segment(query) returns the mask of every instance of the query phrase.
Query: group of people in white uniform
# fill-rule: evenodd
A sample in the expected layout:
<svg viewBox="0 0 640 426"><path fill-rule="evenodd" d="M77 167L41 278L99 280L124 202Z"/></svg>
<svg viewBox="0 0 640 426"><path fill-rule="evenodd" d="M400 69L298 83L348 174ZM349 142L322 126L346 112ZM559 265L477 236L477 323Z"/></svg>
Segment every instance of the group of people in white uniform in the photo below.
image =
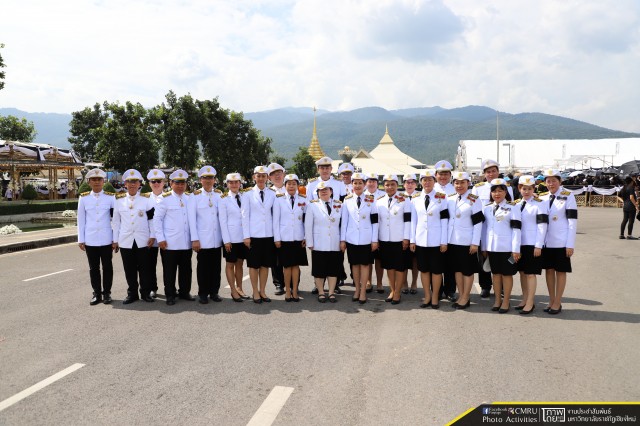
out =
<svg viewBox="0 0 640 426"><path fill-rule="evenodd" d="M472 188L469 173L455 170L444 160L417 175L404 175L405 191L399 191L400 179L391 173L381 177L384 190L380 190L378 175L355 172L351 164L342 164L339 171L344 180L333 179L331 161L327 156L316 161L319 177L308 182L305 195L300 194L300 179L294 174L285 174L282 186L267 186L271 172L285 172L283 167L274 163L253 169L254 186L241 190L241 177L237 172L226 175L227 193L215 189L216 170L208 165L197 171L202 188L188 195L184 190L188 174L180 169L169 175L170 191L164 193L153 186L163 181L164 173L154 168L147 176L154 192L140 195L141 173L133 169L123 173L127 192L117 196L103 192L104 172L96 168L87 174L92 191L81 195L78 210L79 245L87 253L94 296L90 304L111 303L111 252L121 250L128 287L127 304L141 299L152 303L157 293L155 271L158 247L162 258L164 287L167 305L175 305L176 299L195 300L191 293L191 252L197 252L198 301L222 301L219 295L222 257L226 260L225 270L233 301L251 299L256 303L272 302L265 292L270 267L282 267L286 302L299 302L300 267L308 265L307 251L311 253L311 270L318 302L337 302L338 283L345 278L344 258L345 253L355 288L351 301L365 304L372 289L372 272L376 269L377 289L381 290L380 268L386 272L390 290L385 300L398 305L407 290L407 271L418 275L425 293L419 307L438 309L443 293L443 276L451 273L456 287L445 292L455 309L469 309L475 273L491 271L495 299L491 309L499 313L509 312L514 275L519 273L523 296L516 310L525 315L534 311L537 277L544 269L550 300L545 312L559 314L576 238L577 208L573 195L562 188L560 173L554 169L543 172L549 193L535 194L535 178L530 175L519 176L518 189L523 198L514 201L508 181L496 176L500 166L493 160L483 161L484 174L493 178ZM253 292L249 297L242 289L243 265L246 260ZM447 172L451 182L440 179ZM416 294L413 283L410 292Z"/></svg>

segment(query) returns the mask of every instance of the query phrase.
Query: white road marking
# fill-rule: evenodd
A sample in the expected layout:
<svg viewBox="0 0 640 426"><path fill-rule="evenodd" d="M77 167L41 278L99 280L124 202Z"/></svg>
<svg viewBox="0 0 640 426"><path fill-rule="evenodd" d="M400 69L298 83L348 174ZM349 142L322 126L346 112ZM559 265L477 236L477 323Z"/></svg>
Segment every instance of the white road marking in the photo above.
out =
<svg viewBox="0 0 640 426"><path fill-rule="evenodd" d="M474 282L473 285L473 287L478 294L482 293L481 292L481 288L479 284Z"/></svg>
<svg viewBox="0 0 640 426"><path fill-rule="evenodd" d="M66 270L59 271L44 275L31 278L23 280L23 282L26 282L54 275L70 271L74 270L72 269L64 269Z"/></svg>
<svg viewBox="0 0 640 426"><path fill-rule="evenodd" d="M77 363L51 376L13 396L1 402L0 403L0 412L49 385L57 381L83 367L85 364Z"/></svg>
<svg viewBox="0 0 640 426"><path fill-rule="evenodd" d="M250 275L247 275L243 277L242 281L247 281L245 280L249 279ZM230 287L231 286L227 285L223 288L228 289L230 289Z"/></svg>
<svg viewBox="0 0 640 426"><path fill-rule="evenodd" d="M268 426L272 424L294 389L291 387L275 386L257 411L246 426Z"/></svg>

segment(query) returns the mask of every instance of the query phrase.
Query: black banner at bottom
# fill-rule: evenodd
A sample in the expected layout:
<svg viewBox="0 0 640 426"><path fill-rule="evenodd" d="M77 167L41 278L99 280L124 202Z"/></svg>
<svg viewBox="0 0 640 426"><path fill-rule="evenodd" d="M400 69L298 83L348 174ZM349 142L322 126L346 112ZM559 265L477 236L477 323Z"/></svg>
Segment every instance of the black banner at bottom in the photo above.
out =
<svg viewBox="0 0 640 426"><path fill-rule="evenodd" d="M452 421L448 425L464 426L469 425L513 425L517 424L538 425L548 425L560 423L579 425L602 425L625 424L640 424L640 402L495 402L490 404L483 404L462 414Z"/></svg>

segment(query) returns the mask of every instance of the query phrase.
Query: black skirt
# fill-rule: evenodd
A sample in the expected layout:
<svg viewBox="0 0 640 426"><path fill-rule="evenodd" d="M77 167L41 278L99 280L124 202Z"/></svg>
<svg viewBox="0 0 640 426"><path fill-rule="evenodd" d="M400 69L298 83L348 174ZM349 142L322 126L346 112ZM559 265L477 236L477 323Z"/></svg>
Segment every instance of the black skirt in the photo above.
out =
<svg viewBox="0 0 640 426"><path fill-rule="evenodd" d="M241 259L242 260L246 259L248 250L244 243L232 243L230 252L227 252L223 245L223 256L227 262L234 263Z"/></svg>
<svg viewBox="0 0 640 426"><path fill-rule="evenodd" d="M417 261L417 267L420 272L428 272L434 274L442 274L444 271L445 264L445 259L442 252L440 252L440 247L426 247L416 246L415 254Z"/></svg>
<svg viewBox="0 0 640 426"><path fill-rule="evenodd" d="M281 246L278 250L277 248L278 264L285 268L295 266L307 266L308 264L306 248L302 246L302 241L281 241Z"/></svg>
<svg viewBox="0 0 640 426"><path fill-rule="evenodd" d="M357 245L347 243L347 253L348 261L350 265L370 265L374 263L374 256L371 250L371 244Z"/></svg>
<svg viewBox="0 0 640 426"><path fill-rule="evenodd" d="M390 269L402 272L412 268L412 262L409 249L403 250L402 247L402 242L392 242L380 241L379 244L380 258L383 269Z"/></svg>
<svg viewBox="0 0 640 426"><path fill-rule="evenodd" d="M478 254L469 254L470 246L466 246L449 244L445 256L447 264L447 269L452 272L460 272L465 276L471 276L480 271L478 260Z"/></svg>
<svg viewBox="0 0 640 426"><path fill-rule="evenodd" d="M338 277L342 271L342 251L320 251L312 250L312 276L316 278Z"/></svg>
<svg viewBox="0 0 640 426"><path fill-rule="evenodd" d="M248 251L247 260L247 267L257 269L261 267L267 267L269 268L275 266L276 262L276 249L273 237L268 237L264 238L251 238L251 246Z"/></svg>
<svg viewBox="0 0 640 426"><path fill-rule="evenodd" d="M521 258L517 263L517 267L518 271L528 274L541 275L543 260L542 255L538 257L534 257L534 252L535 246L528 245L524 245L520 247L521 254Z"/></svg>
<svg viewBox="0 0 640 426"><path fill-rule="evenodd" d="M513 265L508 259L512 256L512 252L489 252L489 261L491 269L491 274L497 274L511 276L515 275L517 272L517 265L514 261Z"/></svg>
<svg viewBox="0 0 640 426"><path fill-rule="evenodd" d="M566 248L546 248L546 247L542 249L543 267L545 269L553 269L558 272L566 272L571 273L572 271L571 261L569 257L566 256Z"/></svg>

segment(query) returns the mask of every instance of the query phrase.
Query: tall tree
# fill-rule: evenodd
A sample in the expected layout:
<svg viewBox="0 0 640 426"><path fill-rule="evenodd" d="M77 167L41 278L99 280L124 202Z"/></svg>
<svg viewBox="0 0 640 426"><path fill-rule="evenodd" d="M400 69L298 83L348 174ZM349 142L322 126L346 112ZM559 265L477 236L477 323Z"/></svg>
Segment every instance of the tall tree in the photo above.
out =
<svg viewBox="0 0 640 426"><path fill-rule="evenodd" d="M158 145L155 140L152 121L147 111L141 104L128 102L123 105L105 102L104 109L108 115L105 123L99 132L99 141L96 147L96 157L105 163L105 167L123 172L129 168L136 168L143 173L156 165L158 161Z"/></svg>
<svg viewBox="0 0 640 426"><path fill-rule="evenodd" d="M20 119L11 115L5 117L0 115L0 139L25 142L33 142L37 134L34 124L30 121L28 121L24 118Z"/></svg>
<svg viewBox="0 0 640 426"><path fill-rule="evenodd" d="M317 168L315 164L315 161L311 155L310 155L306 146L300 146L296 155L292 159L293 165L291 168L291 172L296 174L299 178L303 180L307 180L317 175Z"/></svg>
<svg viewBox="0 0 640 426"><path fill-rule="evenodd" d="M284 168L286 161L287 163L287 159L284 157L275 153L273 153L268 161L272 163L276 163L282 165Z"/></svg>
<svg viewBox="0 0 640 426"><path fill-rule="evenodd" d="M80 111L72 112L72 119L70 123L70 132L72 136L68 138L73 148L85 161L95 158L95 151L98 144L102 129L106 122L107 117L107 113L102 110L101 104L97 103L92 108L87 107Z"/></svg>
<svg viewBox="0 0 640 426"><path fill-rule="evenodd" d="M168 167L178 167L188 171L195 169L200 155L198 144L201 132L202 116L191 95L187 95L177 98L172 90L166 96L166 106L164 103L160 106L161 110L160 115L162 131L164 135L162 158Z"/></svg>
<svg viewBox="0 0 640 426"><path fill-rule="evenodd" d="M0 55L0 90L2 90L4 88L5 84L4 79L5 81L5 72L1 69L5 67L5 65L1 53ZM6 46L2 43L0 43L0 49L4 48Z"/></svg>

